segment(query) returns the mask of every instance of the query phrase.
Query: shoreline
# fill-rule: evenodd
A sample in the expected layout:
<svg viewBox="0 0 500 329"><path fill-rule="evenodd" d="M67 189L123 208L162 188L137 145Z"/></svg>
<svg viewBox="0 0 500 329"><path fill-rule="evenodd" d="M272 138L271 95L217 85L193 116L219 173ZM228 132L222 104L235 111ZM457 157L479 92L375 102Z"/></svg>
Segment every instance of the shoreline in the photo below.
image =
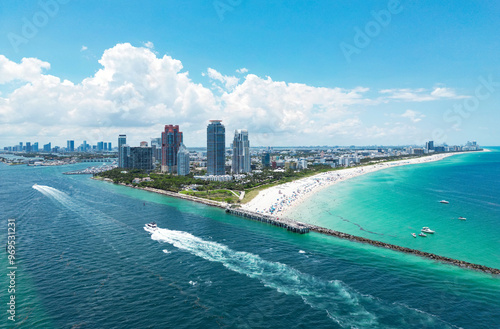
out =
<svg viewBox="0 0 500 329"><path fill-rule="evenodd" d="M321 190L352 178L385 169L407 165L418 164L433 162L442 160L455 155L470 153L471 152L458 152L454 153L443 153L412 159L400 160L375 164L366 166L348 168L322 173L283 184L271 187L262 191L252 200L246 204L241 205L243 209L267 215L284 216L292 217L293 208L305 201ZM482 150L487 152L490 150Z"/></svg>
<svg viewBox="0 0 500 329"><path fill-rule="evenodd" d="M241 208L231 208L229 204L222 202L214 201L174 192L147 187L144 188L122 183L116 183L98 178L90 177L92 179L133 188L167 196L191 201L218 208L223 209L228 213L238 217L247 218L251 220L258 221L286 229L293 232L302 234L310 232L315 232L320 234L327 235L342 239L371 245L376 247L389 249L400 252L417 256L467 269L475 270L494 275L500 275L500 269L494 268L479 264L472 263L448 257L383 242L353 235L318 226L311 224L298 221L292 218L288 218L281 216L279 218L274 216L255 212Z"/></svg>

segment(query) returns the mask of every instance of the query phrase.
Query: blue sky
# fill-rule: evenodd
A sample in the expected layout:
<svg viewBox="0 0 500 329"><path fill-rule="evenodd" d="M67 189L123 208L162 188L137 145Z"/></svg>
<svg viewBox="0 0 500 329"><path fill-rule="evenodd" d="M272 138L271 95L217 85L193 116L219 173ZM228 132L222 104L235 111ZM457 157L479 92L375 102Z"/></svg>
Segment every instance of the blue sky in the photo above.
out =
<svg viewBox="0 0 500 329"><path fill-rule="evenodd" d="M95 143L100 139L115 142L119 133L127 134L132 145L160 134L162 124L180 124L187 146L204 146L207 119L222 119L226 126L228 144L234 129L247 128L253 145L389 145L418 144L430 139L459 145L473 138L483 145L499 145L500 56L500 4L495 1L258 1L233 0L177 2L171 1L116 1L40 0L42 1L0 2L0 147L28 141L64 145L67 138ZM346 56L346 49L356 50Z"/></svg>

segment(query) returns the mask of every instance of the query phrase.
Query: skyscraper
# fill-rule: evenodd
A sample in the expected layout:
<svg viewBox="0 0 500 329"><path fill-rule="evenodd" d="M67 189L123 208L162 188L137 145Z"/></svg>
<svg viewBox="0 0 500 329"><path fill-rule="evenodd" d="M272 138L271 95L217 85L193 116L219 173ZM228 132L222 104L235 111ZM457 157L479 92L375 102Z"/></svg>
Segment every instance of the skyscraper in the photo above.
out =
<svg viewBox="0 0 500 329"><path fill-rule="evenodd" d="M177 164L178 174L184 176L189 174L190 170L190 156L189 152L182 142L180 146L177 156L178 166Z"/></svg>
<svg viewBox="0 0 500 329"><path fill-rule="evenodd" d="M248 130L235 130L235 133L233 143L233 151L231 172L234 174L240 174L250 172L250 168L251 158L249 149Z"/></svg>
<svg viewBox="0 0 500 329"><path fill-rule="evenodd" d="M173 173L177 172L177 154L180 146L183 141L183 135L180 131L178 125L165 125L165 131L161 133L162 143L162 164L161 168L162 172L166 172Z"/></svg>
<svg viewBox="0 0 500 329"><path fill-rule="evenodd" d="M112 151L112 143L110 142L108 142L108 151Z"/></svg>
<svg viewBox="0 0 500 329"><path fill-rule="evenodd" d="M38 142L35 142L33 145L33 152L38 152L39 150L39 146Z"/></svg>
<svg viewBox="0 0 500 329"><path fill-rule="evenodd" d="M207 127L207 171L208 175L225 175L225 127L221 123L222 120L210 120L210 123Z"/></svg>
<svg viewBox="0 0 500 329"><path fill-rule="evenodd" d="M68 140L67 143L67 152L74 152L74 140Z"/></svg>
<svg viewBox="0 0 500 329"><path fill-rule="evenodd" d="M124 168L125 167L123 161L122 163L123 158L122 153L122 146L126 144L126 135L119 135L118 140L118 153L119 151L118 160L118 167ZM85 144L85 141L84 142Z"/></svg>

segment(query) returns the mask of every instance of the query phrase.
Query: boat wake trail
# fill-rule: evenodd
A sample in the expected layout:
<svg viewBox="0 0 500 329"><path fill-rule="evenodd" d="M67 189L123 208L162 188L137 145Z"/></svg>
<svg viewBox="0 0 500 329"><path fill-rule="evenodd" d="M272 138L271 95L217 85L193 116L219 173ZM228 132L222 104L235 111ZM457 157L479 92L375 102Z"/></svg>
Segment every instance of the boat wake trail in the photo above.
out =
<svg viewBox="0 0 500 329"><path fill-rule="evenodd" d="M36 190L47 196L52 198L58 201L65 206L69 208L74 208L74 204L71 200L68 195L63 192L51 187L42 185L35 185L31 186Z"/></svg>
<svg viewBox="0 0 500 329"><path fill-rule="evenodd" d="M78 223L88 229L91 234L103 240L103 242L110 246L116 253L121 254L120 250L110 241L110 232L117 233L124 233L131 230L137 231L136 228L131 227L98 210L91 208L80 202L74 202L70 196L63 192L50 186L38 185L33 185L32 187L46 196L58 202L73 213L79 217Z"/></svg>
<svg viewBox="0 0 500 329"><path fill-rule="evenodd" d="M288 295L301 297L305 303L313 308L325 311L326 315L341 326L349 328L356 327L384 328L395 327L413 327L417 324L424 326L440 323L440 327L448 327L442 322L433 316L404 306L385 303L373 297L360 294L339 280L327 281L299 271L285 264L264 260L259 256L251 253L235 251L224 245L213 241L207 241L186 232L159 228L155 229L150 229L146 227L145 230L149 231L153 240L169 243L179 249L187 251L208 261L220 263L230 270L259 280L266 286ZM386 314L389 309L394 316L388 324L385 319L378 319L376 314Z"/></svg>

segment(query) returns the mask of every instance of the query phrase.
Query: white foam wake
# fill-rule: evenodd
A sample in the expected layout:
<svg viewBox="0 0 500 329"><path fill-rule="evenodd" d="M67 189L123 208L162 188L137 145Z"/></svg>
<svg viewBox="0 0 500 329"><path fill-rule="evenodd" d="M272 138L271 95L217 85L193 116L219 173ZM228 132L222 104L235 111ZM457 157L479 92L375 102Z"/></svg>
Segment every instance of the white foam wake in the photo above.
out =
<svg viewBox="0 0 500 329"><path fill-rule="evenodd" d="M344 327L359 326L368 326L377 325L377 319L375 315L367 311L360 302L359 298L366 298L348 288L345 284L337 280L329 281L319 279L311 275L303 273L282 263L266 261L257 255L246 252L240 252L232 250L226 246L216 242L207 241L185 232L158 228L154 230L145 229L152 234L151 239L169 243L178 248L210 261L222 263L226 268L259 280L266 286L273 288L282 293L301 297L310 306L317 309L325 310L330 317Z"/></svg>
<svg viewBox="0 0 500 329"><path fill-rule="evenodd" d="M438 326L442 328L450 328L450 325L431 314L412 309L404 305L389 304L383 301L368 295L362 295L338 280L327 281L297 270L287 265L277 262L266 261L259 256L251 253L235 251L224 245L216 242L204 240L186 232L159 228L151 229L145 227L146 231L150 232L152 239L161 242L166 242L178 248L189 252L206 260L223 264L226 268L259 280L266 286L288 295L298 296L302 298L304 302L313 308L325 311L327 316L336 322L342 327L351 328L389 328ZM376 314L392 314L390 320L377 318Z"/></svg>
<svg viewBox="0 0 500 329"><path fill-rule="evenodd" d="M39 185L36 184L31 187L36 190L47 196L55 199L61 203L65 206L70 207L74 205L74 204L70 199L68 195L63 192L49 186Z"/></svg>

